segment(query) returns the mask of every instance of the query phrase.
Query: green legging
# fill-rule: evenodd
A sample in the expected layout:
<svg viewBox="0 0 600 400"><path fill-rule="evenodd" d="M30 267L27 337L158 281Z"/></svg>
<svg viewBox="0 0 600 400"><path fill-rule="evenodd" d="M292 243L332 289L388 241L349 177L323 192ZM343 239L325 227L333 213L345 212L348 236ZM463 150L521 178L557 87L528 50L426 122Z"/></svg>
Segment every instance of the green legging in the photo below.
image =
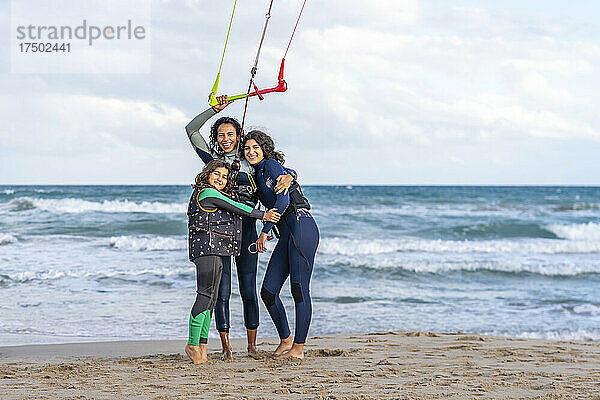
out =
<svg viewBox="0 0 600 400"><path fill-rule="evenodd" d="M201 343L205 344L207 343L209 330L211 319L211 310L206 310L195 317L190 313L189 326L189 335L188 344L197 346Z"/></svg>
<svg viewBox="0 0 600 400"><path fill-rule="evenodd" d="M201 343L205 344L207 343L212 313L215 303L223 266L222 256L210 255L198 257L192 261L196 264L197 287L197 292L196 299L191 311L189 321L189 333L188 344L197 346Z"/></svg>

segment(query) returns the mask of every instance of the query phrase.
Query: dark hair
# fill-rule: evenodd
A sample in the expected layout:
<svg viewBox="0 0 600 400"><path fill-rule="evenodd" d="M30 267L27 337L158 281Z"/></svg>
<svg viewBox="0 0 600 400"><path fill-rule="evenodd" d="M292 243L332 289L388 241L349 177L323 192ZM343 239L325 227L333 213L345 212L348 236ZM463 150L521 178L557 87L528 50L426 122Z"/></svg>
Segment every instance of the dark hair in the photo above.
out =
<svg viewBox="0 0 600 400"><path fill-rule="evenodd" d="M211 173L218 168L223 167L227 169L228 173L227 182L225 186L221 191L227 194L231 194L233 187L233 179L231 179L231 168L229 163L225 161L216 159L207 163L200 173L196 176L195 180L195 184L192 185L193 188L197 188L209 185L208 179Z"/></svg>
<svg viewBox="0 0 600 400"><path fill-rule="evenodd" d="M242 128L240 124L235 118L229 117L221 117L215 121L211 127L210 132L210 141L209 145L212 152L220 157L224 156L225 153L218 144L217 140L218 130L219 127L224 124L232 124L236 132L236 137L238 144L241 139Z"/></svg>
<svg viewBox="0 0 600 400"><path fill-rule="evenodd" d="M256 141L263 151L263 155L265 159L275 159L283 165L285 161L284 157L284 153L279 151L275 150L274 141L270 136L263 132L259 130L253 130L244 136L243 140L241 144L242 152L248 140L252 139Z"/></svg>

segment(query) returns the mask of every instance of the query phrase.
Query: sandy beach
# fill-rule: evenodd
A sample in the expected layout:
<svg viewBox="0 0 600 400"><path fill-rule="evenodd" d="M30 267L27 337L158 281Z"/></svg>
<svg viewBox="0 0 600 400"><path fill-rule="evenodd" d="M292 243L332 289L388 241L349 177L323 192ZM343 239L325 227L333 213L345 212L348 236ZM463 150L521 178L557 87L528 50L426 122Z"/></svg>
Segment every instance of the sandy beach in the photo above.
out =
<svg viewBox="0 0 600 400"><path fill-rule="evenodd" d="M269 356L269 351L275 347L276 339L260 340L259 347L265 356L265 360L255 361L244 355L244 340L233 341L236 359L232 362L220 362L218 339L209 342L209 363L194 366L183 354L184 341L153 341L111 342L0 347L0 391L2 399L113 399L117 398L168 399L222 398L231 399L499 399L600 399L600 344L492 337L459 333L407 332L406 331L312 337L308 340L306 358L302 361L280 361Z"/></svg>

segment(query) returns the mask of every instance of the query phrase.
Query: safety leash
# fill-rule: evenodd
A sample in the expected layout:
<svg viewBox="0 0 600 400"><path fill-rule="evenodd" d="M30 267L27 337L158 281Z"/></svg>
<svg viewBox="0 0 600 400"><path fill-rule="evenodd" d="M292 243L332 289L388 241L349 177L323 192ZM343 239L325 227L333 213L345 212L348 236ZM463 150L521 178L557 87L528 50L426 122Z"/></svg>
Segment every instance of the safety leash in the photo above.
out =
<svg viewBox="0 0 600 400"><path fill-rule="evenodd" d="M269 6L268 10L265 16L265 23L263 29L254 64L251 70L251 75L249 84L245 99L244 110L242 119L241 130L241 135L239 139L236 144L236 148L234 161L232 163L232 168L234 177L237 178L241 165L239 158L240 154L239 147L241 141L244 135L245 120L247 112L247 108L249 96L248 95L250 92L254 83L254 79L256 74L261 50L264 41L273 3L273 0L271 0ZM259 88L256 88L257 93ZM234 183L235 187L236 183Z"/></svg>
<svg viewBox="0 0 600 400"><path fill-rule="evenodd" d="M243 134L244 130L245 120L246 115L249 96L248 96L252 88L257 70L260 54L266 33L267 28L273 3L273 0L271 0L268 10L265 16L265 22L260 42L258 48L253 67L251 69L251 75L250 80L245 99L244 111L241 125ZM256 88L256 89L258 93L258 88Z"/></svg>

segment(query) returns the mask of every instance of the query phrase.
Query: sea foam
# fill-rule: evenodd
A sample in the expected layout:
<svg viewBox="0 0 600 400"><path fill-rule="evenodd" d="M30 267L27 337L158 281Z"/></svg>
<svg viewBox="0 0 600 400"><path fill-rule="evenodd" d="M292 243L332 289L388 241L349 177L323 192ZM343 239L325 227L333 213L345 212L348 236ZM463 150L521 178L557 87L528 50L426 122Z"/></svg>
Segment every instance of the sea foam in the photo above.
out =
<svg viewBox="0 0 600 400"><path fill-rule="evenodd" d="M95 202L72 198L58 199L46 199L26 197L21 197L10 201L14 211L21 211L33 209L38 209L55 213L70 213L103 212L116 213L120 212L127 213L133 212L156 213L184 213L186 209L186 205L182 203L142 202L138 203L127 200L105 200L101 202Z"/></svg>
<svg viewBox="0 0 600 400"><path fill-rule="evenodd" d="M472 253L527 253L550 254L587 253L600 253L600 240L566 240L544 239L506 240L462 241L411 239L379 239L367 240L332 238L324 238L319 245L319 252L323 254L338 255L358 255L381 254L397 252Z"/></svg>
<svg viewBox="0 0 600 400"><path fill-rule="evenodd" d="M590 222L586 224L576 224L564 225L556 224L548 225L547 228L561 238L580 241L585 240L596 241L600 241L600 223Z"/></svg>
<svg viewBox="0 0 600 400"><path fill-rule="evenodd" d="M14 236L9 234L4 234L0 233L0 245L11 244L11 243L15 243L19 240Z"/></svg>
<svg viewBox="0 0 600 400"><path fill-rule="evenodd" d="M586 314L593 315L595 316L600 315L600 307L599 305L589 304L582 304L584 305L580 305L573 307L573 312L577 314Z"/></svg>
<svg viewBox="0 0 600 400"><path fill-rule="evenodd" d="M154 236L119 236L119 237L110 237L110 246L121 250L138 251L159 251L180 250L188 248L185 238L178 238Z"/></svg>
<svg viewBox="0 0 600 400"><path fill-rule="evenodd" d="M578 330L561 330L538 332L522 332L515 335L515 336L524 338L543 339L562 341L600 341L600 330L592 329L580 329Z"/></svg>
<svg viewBox="0 0 600 400"><path fill-rule="evenodd" d="M67 271L60 271L53 269L41 271L25 271L14 273L7 273L3 275L6 279L8 279L14 283L26 283L34 281L49 281L59 279L68 276L77 277L78 275L74 273Z"/></svg>
<svg viewBox="0 0 600 400"><path fill-rule="evenodd" d="M442 274L459 271L476 272L486 271L491 272L498 272L508 274L515 274L528 273L554 277L575 276L585 274L600 274L600 265L594 263L578 264L547 264L539 262L531 263L504 261L505 262L482 261L478 262L472 261L437 262L431 261L410 261L399 259L382 259L367 257L355 256L326 260L322 259L316 261L329 266L341 266L347 272L348 267L360 270L388 273L402 271L421 274ZM327 269L336 273L334 269Z"/></svg>
<svg viewBox="0 0 600 400"><path fill-rule="evenodd" d="M72 270L62 271L55 269L51 269L35 271L7 272L0 274L0 283L9 284L25 284L35 282L46 282L58 280L65 278L95 280L111 278L119 278L129 281L133 284L142 282L142 277L146 277L163 278L167 276L176 276L189 273L193 270L193 264L184 264L184 266L171 266L163 268L150 268L140 269L136 267L126 268L120 267L108 270Z"/></svg>

